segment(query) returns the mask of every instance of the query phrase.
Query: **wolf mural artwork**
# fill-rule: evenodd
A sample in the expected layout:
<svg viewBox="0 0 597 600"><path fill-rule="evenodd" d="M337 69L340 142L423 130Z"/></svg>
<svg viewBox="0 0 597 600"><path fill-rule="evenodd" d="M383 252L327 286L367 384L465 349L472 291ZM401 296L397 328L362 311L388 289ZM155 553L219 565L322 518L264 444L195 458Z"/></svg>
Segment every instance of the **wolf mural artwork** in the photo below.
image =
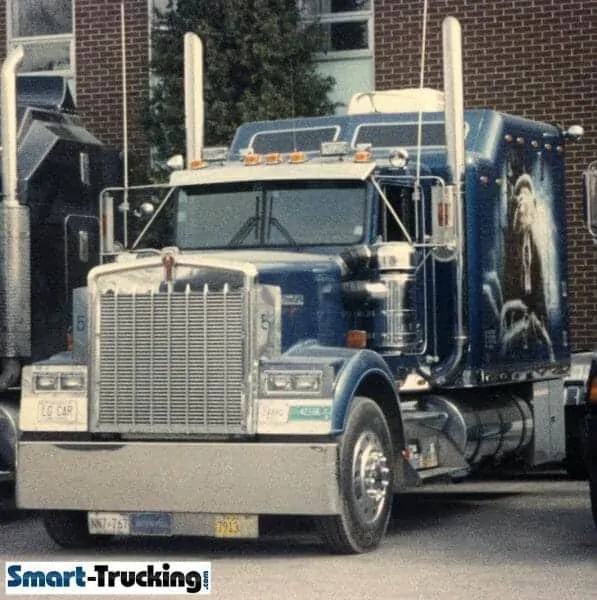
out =
<svg viewBox="0 0 597 600"><path fill-rule="evenodd" d="M559 279L558 266L551 258L555 255L555 229L552 213L546 203L553 201L548 191L550 186L539 176L540 166L535 164L527 170L519 153L512 153L504 167L500 201L497 205L495 218L499 220L501 241L495 256L495 269L485 273L484 294L496 324L496 348L500 356L516 359L532 356L542 356L551 361L555 360L550 331L551 314L559 310L558 283Z"/></svg>

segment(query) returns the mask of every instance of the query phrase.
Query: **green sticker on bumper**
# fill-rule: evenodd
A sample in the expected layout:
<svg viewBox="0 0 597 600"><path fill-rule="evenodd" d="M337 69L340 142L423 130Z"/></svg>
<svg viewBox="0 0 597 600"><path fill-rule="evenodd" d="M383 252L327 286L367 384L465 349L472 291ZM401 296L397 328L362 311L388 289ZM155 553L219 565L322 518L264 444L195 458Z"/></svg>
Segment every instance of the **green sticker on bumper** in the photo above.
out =
<svg viewBox="0 0 597 600"><path fill-rule="evenodd" d="M327 421L331 420L332 410L331 406L292 406L289 408L288 421L297 420L306 420Z"/></svg>

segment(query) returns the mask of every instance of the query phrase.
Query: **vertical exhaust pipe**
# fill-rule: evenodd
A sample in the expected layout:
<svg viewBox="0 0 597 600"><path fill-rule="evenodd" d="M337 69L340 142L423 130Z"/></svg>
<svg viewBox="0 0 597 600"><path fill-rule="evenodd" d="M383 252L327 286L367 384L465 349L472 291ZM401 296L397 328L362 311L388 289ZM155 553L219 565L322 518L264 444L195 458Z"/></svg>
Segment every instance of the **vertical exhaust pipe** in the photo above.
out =
<svg viewBox="0 0 597 600"><path fill-rule="evenodd" d="M3 201L6 206L15 207L19 206L17 195L17 123L16 72L24 56L23 46L19 46L10 52L3 64L0 75L2 116L1 122L2 136L2 184Z"/></svg>
<svg viewBox="0 0 597 600"><path fill-rule="evenodd" d="M187 168L191 167L191 160L201 160L202 156L204 131L203 71L203 48L201 40L196 34L189 32L184 35L184 85L185 107L186 153L186 160Z"/></svg>
<svg viewBox="0 0 597 600"><path fill-rule="evenodd" d="M445 102L445 122L448 162L451 172L453 184L459 192L464 174L465 151L464 146L464 108L461 27L459 21L454 17L445 17L442 26L443 52L443 71Z"/></svg>
<svg viewBox="0 0 597 600"><path fill-rule="evenodd" d="M30 266L30 227L28 206L19 204L18 193L17 166L17 119L16 96L16 73L24 55L23 47L19 46L10 52L3 64L0 74L2 117L1 115L2 141L2 201L0 205L0 358L2 362L0 374L0 391L19 384L20 372L20 359L31 357Z"/></svg>
<svg viewBox="0 0 597 600"><path fill-rule="evenodd" d="M459 21L453 17L445 17L442 26L443 54L443 70L445 105L445 126L448 164L451 179L446 192L452 196L455 223L456 245L455 268L455 302L454 313L453 350L450 356L433 371L435 382L439 385L445 385L458 372L467 340L464 322L464 253L465 249L464 236L464 204L462 196L465 167L465 141L462 50L461 29Z"/></svg>

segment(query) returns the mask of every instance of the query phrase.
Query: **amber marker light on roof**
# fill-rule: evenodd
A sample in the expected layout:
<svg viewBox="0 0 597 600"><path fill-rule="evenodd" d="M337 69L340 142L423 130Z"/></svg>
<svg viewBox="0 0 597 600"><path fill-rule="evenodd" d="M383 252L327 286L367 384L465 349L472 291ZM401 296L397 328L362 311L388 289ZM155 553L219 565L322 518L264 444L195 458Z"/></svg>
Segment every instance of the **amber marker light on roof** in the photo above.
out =
<svg viewBox="0 0 597 600"><path fill-rule="evenodd" d="M266 154L265 159L265 163L268 165L273 165L282 163L282 157L281 153L273 152L275 153L270 153Z"/></svg>
<svg viewBox="0 0 597 600"><path fill-rule="evenodd" d="M303 163L307 161L307 157L305 152L303 151L292 151L294 152L290 153L288 159L289 163L294 164Z"/></svg>
<svg viewBox="0 0 597 600"><path fill-rule="evenodd" d="M250 153L245 156L243 160L243 164L246 166L250 166L257 165L261 163L261 155L254 153Z"/></svg>
<svg viewBox="0 0 597 600"><path fill-rule="evenodd" d="M370 162L372 158L371 152L367 150L359 150L355 153L354 158L354 162L359 163L361 163Z"/></svg>
<svg viewBox="0 0 597 600"><path fill-rule="evenodd" d="M190 168L193 169L198 169L203 168L207 166L207 163L200 159L195 159L190 162Z"/></svg>

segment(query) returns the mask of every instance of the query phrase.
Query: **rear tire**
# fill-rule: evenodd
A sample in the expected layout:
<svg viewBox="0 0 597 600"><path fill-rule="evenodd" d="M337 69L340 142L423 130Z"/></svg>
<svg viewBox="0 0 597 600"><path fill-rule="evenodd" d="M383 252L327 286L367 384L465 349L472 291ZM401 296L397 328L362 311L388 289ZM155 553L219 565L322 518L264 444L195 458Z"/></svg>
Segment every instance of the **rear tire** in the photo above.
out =
<svg viewBox="0 0 597 600"><path fill-rule="evenodd" d="M48 534L54 542L63 548L68 549L83 549L106 544L111 538L111 536L100 536L90 534L88 530L87 517L87 513L83 511L47 511L43 516L43 523Z"/></svg>
<svg viewBox="0 0 597 600"><path fill-rule="evenodd" d="M364 397L355 397L351 406L339 447L339 476L341 499L341 514L318 518L318 524L320 533L329 550L335 553L346 554L365 553L378 547L386 532L391 512L395 473L393 445L386 419L380 407L371 399Z"/></svg>

